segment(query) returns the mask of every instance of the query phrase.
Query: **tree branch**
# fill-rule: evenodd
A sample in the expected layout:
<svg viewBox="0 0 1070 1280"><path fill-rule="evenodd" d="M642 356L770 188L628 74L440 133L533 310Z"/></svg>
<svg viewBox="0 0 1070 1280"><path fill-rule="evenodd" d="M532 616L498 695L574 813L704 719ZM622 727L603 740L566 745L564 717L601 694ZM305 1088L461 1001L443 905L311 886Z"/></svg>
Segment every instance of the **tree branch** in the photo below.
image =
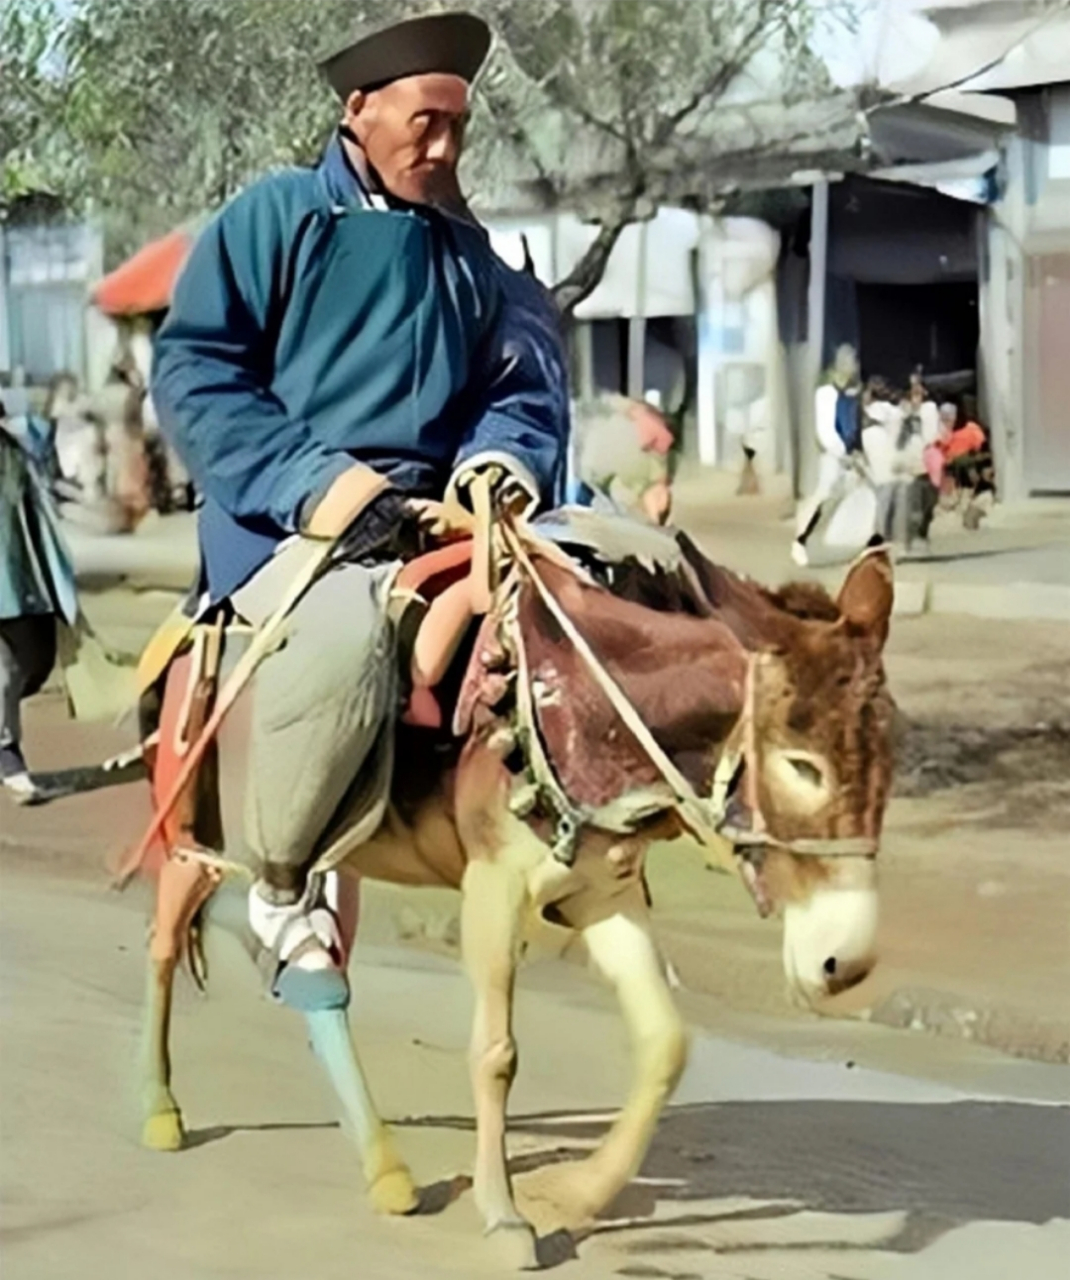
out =
<svg viewBox="0 0 1070 1280"><path fill-rule="evenodd" d="M757 19L732 53L721 63L716 72L697 88L681 106L660 120L650 136L653 147L664 145L681 124L706 101L723 94L731 82L742 70L753 55L770 26L767 5L764 1L759 6ZM774 24L783 20L777 17Z"/></svg>
<svg viewBox="0 0 1070 1280"><path fill-rule="evenodd" d="M584 105L569 75L559 68L539 82L542 89L564 109L573 113L583 122L626 145L628 140L624 131L610 121L604 119Z"/></svg>
<svg viewBox="0 0 1070 1280"><path fill-rule="evenodd" d="M637 195L629 201L622 203L610 218L602 221L597 236L568 276L553 287L552 292L563 317L567 320L571 319L577 306L593 292L601 281L613 249L622 232L634 220L638 199Z"/></svg>
<svg viewBox="0 0 1070 1280"><path fill-rule="evenodd" d="M504 97L500 97L488 86L483 86L482 96L495 123L500 126L508 140L522 148L535 168L539 181L549 186L551 190L558 191L558 184L546 168L530 135L507 104Z"/></svg>

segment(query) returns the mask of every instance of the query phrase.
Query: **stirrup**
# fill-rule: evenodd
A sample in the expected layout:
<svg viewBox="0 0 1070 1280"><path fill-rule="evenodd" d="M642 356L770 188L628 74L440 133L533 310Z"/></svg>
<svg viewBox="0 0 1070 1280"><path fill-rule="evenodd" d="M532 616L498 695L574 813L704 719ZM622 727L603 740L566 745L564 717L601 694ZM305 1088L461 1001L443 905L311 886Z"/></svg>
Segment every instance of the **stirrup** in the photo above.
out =
<svg viewBox="0 0 1070 1280"><path fill-rule="evenodd" d="M270 987L272 998L300 1012L307 1013L347 1008L350 1002L350 990L346 974L339 966L336 957L314 931L296 945L286 960L276 964ZM331 956L332 967L313 970L302 969L296 962L304 955L315 950L324 950Z"/></svg>

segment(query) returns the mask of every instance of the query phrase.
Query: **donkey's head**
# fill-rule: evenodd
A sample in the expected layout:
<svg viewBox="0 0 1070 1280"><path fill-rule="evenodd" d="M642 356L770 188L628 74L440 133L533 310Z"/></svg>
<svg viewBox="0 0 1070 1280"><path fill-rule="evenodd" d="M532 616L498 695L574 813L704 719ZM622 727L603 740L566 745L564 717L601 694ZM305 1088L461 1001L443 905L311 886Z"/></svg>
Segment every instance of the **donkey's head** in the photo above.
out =
<svg viewBox="0 0 1070 1280"><path fill-rule="evenodd" d="M877 897L875 859L891 780L893 703L885 687L882 658L893 598L891 566L884 551L869 552L852 567L836 602L813 588L791 588L767 598L780 614L766 618L764 642L753 651L746 697L735 741L741 760L722 828L741 858L744 877L761 908L781 907L784 918L784 964L790 984L808 1000L843 990L864 978L876 961Z"/></svg>

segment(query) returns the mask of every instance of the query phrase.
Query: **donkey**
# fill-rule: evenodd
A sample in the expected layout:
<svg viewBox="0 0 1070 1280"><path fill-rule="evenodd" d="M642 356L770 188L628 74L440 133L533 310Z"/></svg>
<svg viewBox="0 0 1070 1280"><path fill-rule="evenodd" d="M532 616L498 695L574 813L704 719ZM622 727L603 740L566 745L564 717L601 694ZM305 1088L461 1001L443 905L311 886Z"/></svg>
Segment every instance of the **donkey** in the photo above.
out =
<svg viewBox="0 0 1070 1280"><path fill-rule="evenodd" d="M356 886L362 878L460 889L463 961L477 997L469 1055L477 1134L473 1189L481 1216L518 1267L535 1264L535 1233L516 1208L506 1157L506 1109L518 1058L511 1017L515 975L526 932L541 915L582 935L596 968L614 985L634 1044L635 1076L626 1104L599 1148L569 1173L573 1222L594 1217L636 1174L686 1060L686 1037L651 930L643 867L649 843L696 832L716 859L739 871L762 913L784 912L784 968L791 985L810 1002L861 980L875 963L876 855L891 773L890 704L880 658L892 605L892 568L881 550L856 561L835 600L814 587L767 591L714 565L681 535L678 561L671 571L611 573L612 591L542 541L523 557L438 694L455 705L452 733L399 725L392 805L370 839L343 813L325 835L318 867L340 871L334 896L348 953L356 927ZM182 1114L172 1091L168 1033L173 972L189 943L191 925L219 884L222 863L175 854L162 864L149 956L143 1142L156 1150L183 1146ZM377 1114L342 1010L306 1014L313 1048L327 1069L360 1150L371 1201L382 1212L405 1215L419 1207L417 1186Z"/></svg>

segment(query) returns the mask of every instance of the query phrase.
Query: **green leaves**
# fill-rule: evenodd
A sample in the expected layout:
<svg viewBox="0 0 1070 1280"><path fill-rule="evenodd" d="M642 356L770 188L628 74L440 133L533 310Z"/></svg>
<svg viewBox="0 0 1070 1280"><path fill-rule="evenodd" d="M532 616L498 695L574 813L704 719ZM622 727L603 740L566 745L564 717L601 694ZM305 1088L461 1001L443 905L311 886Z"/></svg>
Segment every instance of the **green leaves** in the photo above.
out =
<svg viewBox="0 0 1070 1280"><path fill-rule="evenodd" d="M33 189L52 191L74 212L90 208L104 221L109 262L115 262L174 225L218 206L260 173L278 165L313 162L338 117L338 107L314 66L327 44L337 44L362 21L384 22L429 9L428 0L0 0L0 208ZM464 177L476 208L567 207L611 230L599 243L612 245L617 229L654 204L708 200L723 158L769 143L770 104L788 103L823 81L807 44L815 2L841 7L852 0L466 0L499 33L495 51L475 97Z"/></svg>
<svg viewBox="0 0 1070 1280"><path fill-rule="evenodd" d="M0 140L4 145L4 190L19 190L33 182L61 194L72 212L92 207L105 222L109 260L115 261L185 218L218 206L261 172L280 165L313 161L337 118L338 106L316 71L315 55L333 31L339 39L369 13L379 20L405 4L354 0L105 0L80 0L58 7L49 0L6 0L0 25Z"/></svg>

